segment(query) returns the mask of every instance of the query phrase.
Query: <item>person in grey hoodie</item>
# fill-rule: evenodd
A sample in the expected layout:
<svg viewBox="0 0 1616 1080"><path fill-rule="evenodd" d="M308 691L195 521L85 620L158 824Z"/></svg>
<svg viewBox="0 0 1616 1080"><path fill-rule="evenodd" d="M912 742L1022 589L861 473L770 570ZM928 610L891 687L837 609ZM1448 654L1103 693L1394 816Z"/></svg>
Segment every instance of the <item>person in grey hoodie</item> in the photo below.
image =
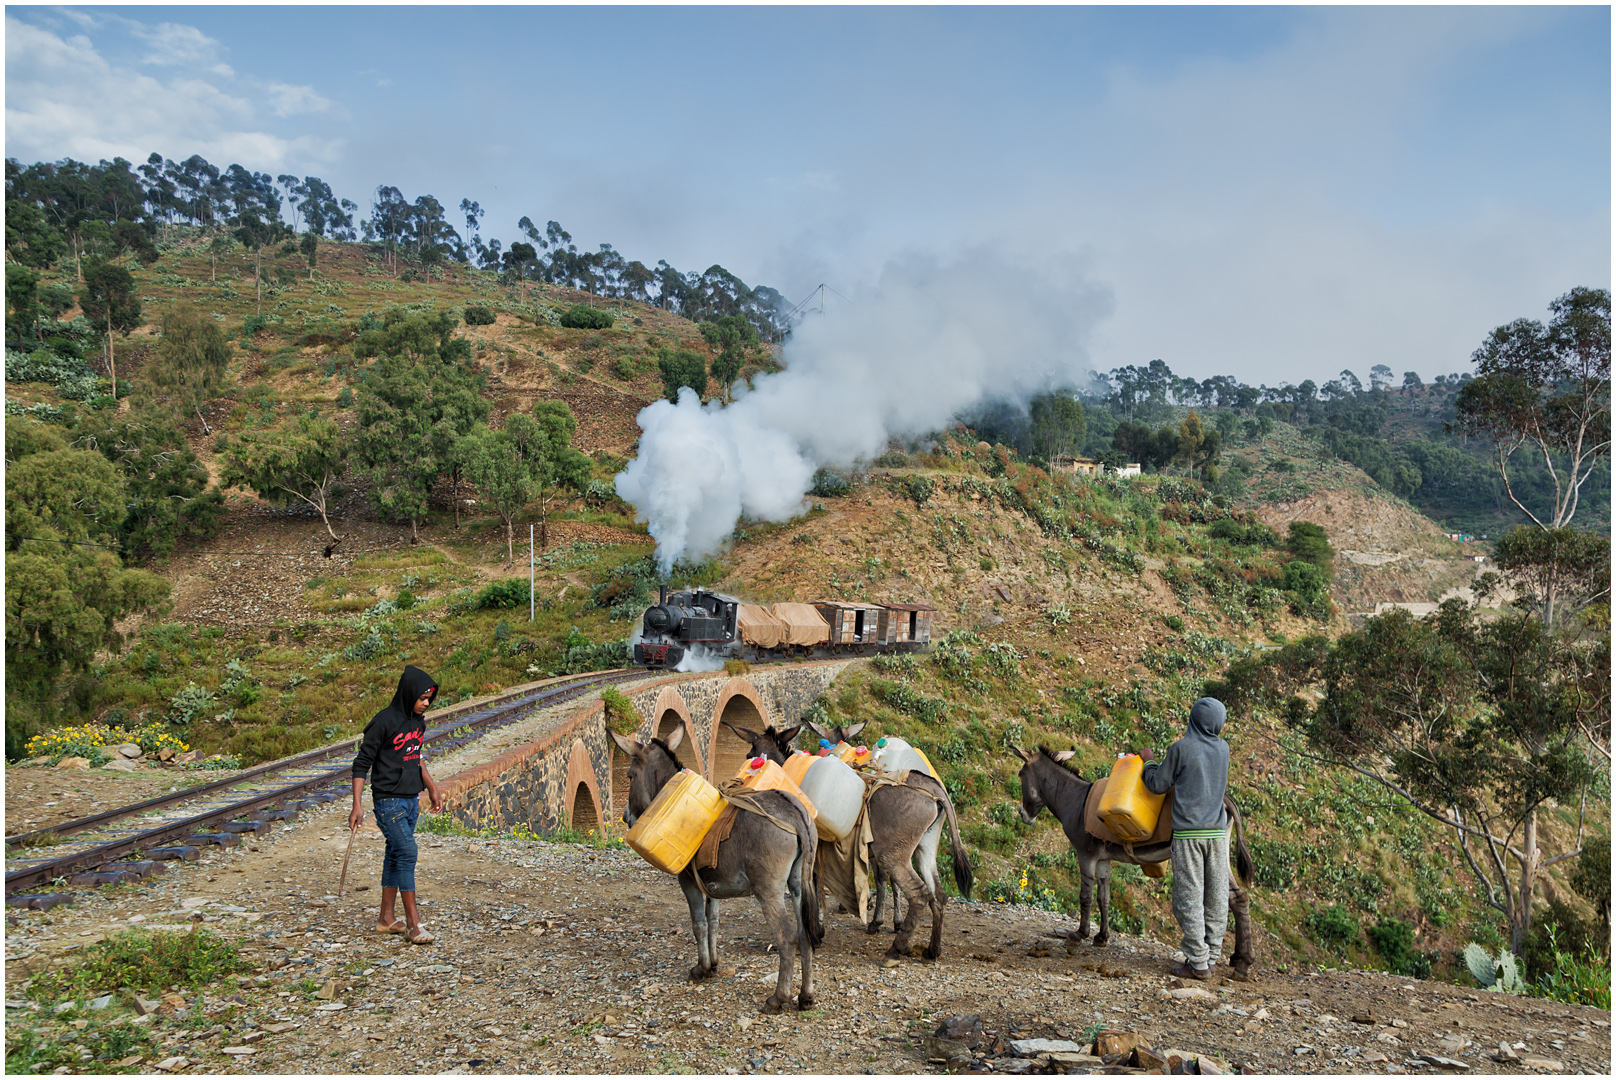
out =
<svg viewBox="0 0 1616 1080"><path fill-rule="evenodd" d="M1215 698L1201 698L1192 707L1186 734L1172 745L1158 764L1149 748L1138 751L1145 761L1141 780L1148 790L1159 795L1175 788L1172 816L1172 908L1183 934L1184 963L1171 969L1176 977L1209 980L1220 956L1228 918L1229 876L1228 822L1224 806L1229 770L1230 746L1218 735L1226 722L1226 707Z"/></svg>

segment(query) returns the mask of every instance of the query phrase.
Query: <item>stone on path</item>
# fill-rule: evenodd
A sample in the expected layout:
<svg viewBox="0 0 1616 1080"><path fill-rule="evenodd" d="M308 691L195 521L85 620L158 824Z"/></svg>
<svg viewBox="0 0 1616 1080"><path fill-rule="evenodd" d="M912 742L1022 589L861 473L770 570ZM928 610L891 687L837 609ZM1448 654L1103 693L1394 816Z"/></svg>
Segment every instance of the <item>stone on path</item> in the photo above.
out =
<svg viewBox="0 0 1616 1080"><path fill-rule="evenodd" d="M89 759L81 756L69 756L61 759L55 767L58 769L88 769L90 765Z"/></svg>
<svg viewBox="0 0 1616 1080"><path fill-rule="evenodd" d="M1519 1065L1529 1068L1537 1068L1552 1072L1559 1072L1565 1070L1565 1065L1561 1061L1534 1056L1522 1055L1519 1060Z"/></svg>
<svg viewBox="0 0 1616 1080"><path fill-rule="evenodd" d="M1471 1067L1466 1063L1458 1059L1427 1053L1423 1053L1416 1056L1427 1062L1440 1068L1458 1071L1468 1071Z"/></svg>
<svg viewBox="0 0 1616 1080"><path fill-rule="evenodd" d="M156 1069L167 1072L178 1071L185 1068L188 1064L188 1058L177 1056L165 1059L155 1065Z"/></svg>
<svg viewBox="0 0 1616 1080"><path fill-rule="evenodd" d="M137 743L125 743L114 748L117 753L126 759L133 760L140 758L143 752Z"/></svg>
<svg viewBox="0 0 1616 1080"><path fill-rule="evenodd" d="M1136 1033L1111 1030L1097 1032L1093 1042L1092 1053L1099 1056L1118 1053L1127 1054L1140 1045L1148 1045L1144 1039Z"/></svg>
<svg viewBox="0 0 1616 1080"><path fill-rule="evenodd" d="M114 758L104 764L101 768L116 771L130 772L139 770L140 766L133 761L122 758Z"/></svg>
<svg viewBox="0 0 1616 1080"><path fill-rule="evenodd" d="M1059 1053L1082 1054L1085 1050L1080 1044L1067 1040L1040 1039L1012 1040L1009 1044L1012 1051L1019 1056L1032 1057L1047 1053Z"/></svg>

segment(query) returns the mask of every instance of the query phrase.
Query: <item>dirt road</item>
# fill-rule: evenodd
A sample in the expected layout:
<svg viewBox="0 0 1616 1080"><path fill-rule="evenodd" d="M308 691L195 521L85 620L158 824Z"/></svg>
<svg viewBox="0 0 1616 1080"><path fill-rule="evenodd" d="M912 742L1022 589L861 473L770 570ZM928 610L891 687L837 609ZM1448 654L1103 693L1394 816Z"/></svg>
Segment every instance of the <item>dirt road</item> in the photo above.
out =
<svg viewBox="0 0 1616 1080"><path fill-rule="evenodd" d="M1259 973L1251 982L1215 981L1210 1000L1164 1000L1173 950L1163 943L1119 935L1103 950L1065 940L1075 921L1041 910L979 903L950 903L943 960L881 968L887 935L869 936L846 915L831 915L818 969L819 1008L799 1015L759 1016L776 964L755 902L728 902L721 911L725 977L698 987L684 981L694 956L685 904L674 883L629 852L525 841L421 836L420 892L424 918L439 940L422 948L373 932L382 839L368 827L355 847L347 902L334 898L346 828L341 804L309 814L250 846L173 868L158 884L84 893L71 909L13 913L6 943L8 998L29 971L128 925L188 927L193 912L238 941L263 974L215 986L154 1018L161 1049L133 1066L140 1072L177 1057L185 1072L606 1072L797 1073L944 1071L929 1037L943 1017L976 1012L994 1037L1080 1039L1098 1027L1140 1032L1157 1049L1176 1048L1265 1072L1432 1072L1409 1059L1422 1052L1458 1059L1477 1072L1546 1071L1486 1059L1502 1040L1571 1072L1609 1074L1610 1013L1368 973ZM46 1009L10 1012L8 1020L73 1034ZM314 996L333 977L341 988L332 1002ZM986 1063L997 1071L1028 1066L999 1058Z"/></svg>

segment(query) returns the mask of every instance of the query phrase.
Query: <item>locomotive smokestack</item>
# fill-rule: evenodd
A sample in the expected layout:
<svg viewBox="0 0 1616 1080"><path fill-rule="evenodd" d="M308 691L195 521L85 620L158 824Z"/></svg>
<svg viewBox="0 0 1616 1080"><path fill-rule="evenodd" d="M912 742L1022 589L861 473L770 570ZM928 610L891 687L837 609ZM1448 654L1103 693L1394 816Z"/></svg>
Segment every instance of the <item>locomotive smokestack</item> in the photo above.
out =
<svg viewBox="0 0 1616 1080"><path fill-rule="evenodd" d="M667 601L667 588L666 583L661 583L659 586L659 605L666 605Z"/></svg>

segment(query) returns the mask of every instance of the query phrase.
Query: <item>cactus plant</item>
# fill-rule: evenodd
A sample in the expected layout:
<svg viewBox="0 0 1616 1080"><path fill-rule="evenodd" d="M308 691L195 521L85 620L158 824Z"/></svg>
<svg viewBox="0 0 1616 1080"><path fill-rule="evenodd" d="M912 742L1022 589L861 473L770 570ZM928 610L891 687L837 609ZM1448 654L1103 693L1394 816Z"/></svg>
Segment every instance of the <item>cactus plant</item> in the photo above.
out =
<svg viewBox="0 0 1616 1080"><path fill-rule="evenodd" d="M1467 967L1480 986L1499 992L1520 993L1526 991L1518 960L1508 949L1502 950L1496 958L1489 956L1486 950L1477 943L1472 942L1466 945L1462 955Z"/></svg>

